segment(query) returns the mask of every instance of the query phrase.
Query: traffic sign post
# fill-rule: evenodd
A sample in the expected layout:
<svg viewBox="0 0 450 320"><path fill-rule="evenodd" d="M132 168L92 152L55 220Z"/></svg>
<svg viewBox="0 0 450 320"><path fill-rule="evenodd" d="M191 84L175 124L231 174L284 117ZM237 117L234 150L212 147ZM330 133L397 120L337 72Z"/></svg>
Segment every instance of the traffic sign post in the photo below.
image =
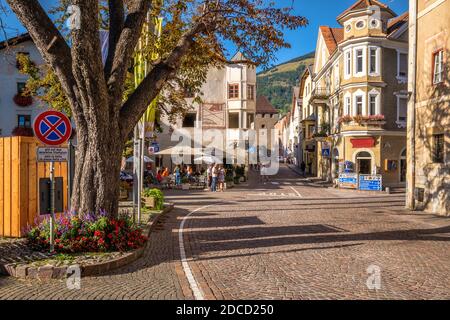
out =
<svg viewBox="0 0 450 320"><path fill-rule="evenodd" d="M70 121L67 116L60 112L56 111L46 111L39 114L36 118L33 125L34 133L38 140L46 145L55 147L67 142L71 135L72 131L72 127ZM46 147L44 148L38 148L38 152L37 157L38 161L46 162L50 162L50 212L51 216L50 221L50 252L54 252L54 231L55 209L55 187L54 166L54 162L67 161L67 148L52 148Z"/></svg>

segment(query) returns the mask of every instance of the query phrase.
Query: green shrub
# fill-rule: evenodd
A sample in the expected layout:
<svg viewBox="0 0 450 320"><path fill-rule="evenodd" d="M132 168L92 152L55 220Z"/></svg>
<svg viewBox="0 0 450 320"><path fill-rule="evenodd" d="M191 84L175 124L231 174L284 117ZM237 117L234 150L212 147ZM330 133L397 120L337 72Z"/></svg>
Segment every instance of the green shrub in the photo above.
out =
<svg viewBox="0 0 450 320"><path fill-rule="evenodd" d="M143 197L153 197L155 200L155 209L158 210L163 210L164 200L164 196L161 190L156 188L151 189L149 188L145 188L142 193Z"/></svg>

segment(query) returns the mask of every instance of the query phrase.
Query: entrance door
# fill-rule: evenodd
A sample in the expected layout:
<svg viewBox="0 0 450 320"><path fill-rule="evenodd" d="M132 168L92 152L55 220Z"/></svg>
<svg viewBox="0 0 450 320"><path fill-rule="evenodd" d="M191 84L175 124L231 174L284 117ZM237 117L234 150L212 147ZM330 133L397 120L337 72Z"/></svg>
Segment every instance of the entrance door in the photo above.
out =
<svg viewBox="0 0 450 320"><path fill-rule="evenodd" d="M371 174L372 162L372 158L369 152L359 152L356 157L357 163L357 172L360 174Z"/></svg>
<svg viewBox="0 0 450 320"><path fill-rule="evenodd" d="M406 148L402 153L400 159L400 182L406 182L406 173L407 169L406 154Z"/></svg>

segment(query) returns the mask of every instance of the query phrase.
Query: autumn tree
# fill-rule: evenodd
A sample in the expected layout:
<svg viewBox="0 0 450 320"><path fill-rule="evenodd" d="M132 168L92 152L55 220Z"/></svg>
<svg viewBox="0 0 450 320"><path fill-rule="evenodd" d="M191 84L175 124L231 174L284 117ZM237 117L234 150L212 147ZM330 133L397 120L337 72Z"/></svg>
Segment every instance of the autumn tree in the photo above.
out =
<svg viewBox="0 0 450 320"><path fill-rule="evenodd" d="M197 90L205 79L208 68L226 63L227 52L225 44L231 42L251 61L258 64L269 64L278 49L290 46L283 39L283 29L294 29L307 23L305 18L293 15L292 8L279 8L272 2L265 0L166 0L162 3L156 0L61 0L61 6L73 5L80 10L79 27L73 28L66 34L42 7L38 0L7 0L10 7L28 31L39 51L55 76L69 107L75 123L78 142L72 200L72 206L76 211L93 212L103 209L115 216L118 211L119 175L122 151L129 135L151 102L160 94L163 98L160 105L182 97L182 89ZM160 16L164 18L164 31L159 39L151 33L146 34L149 40L143 50L148 57L157 56L157 60L152 62L149 72L139 86L124 99L127 73L149 14L153 18ZM99 32L103 27L109 30L109 49L106 61L102 61Z"/></svg>

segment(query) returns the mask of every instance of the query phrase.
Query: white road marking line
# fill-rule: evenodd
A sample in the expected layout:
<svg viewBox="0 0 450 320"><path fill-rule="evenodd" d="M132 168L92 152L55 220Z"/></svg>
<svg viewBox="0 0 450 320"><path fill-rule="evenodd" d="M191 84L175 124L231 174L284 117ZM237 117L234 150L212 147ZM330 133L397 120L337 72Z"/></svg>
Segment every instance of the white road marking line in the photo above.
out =
<svg viewBox="0 0 450 320"><path fill-rule="evenodd" d="M181 262L182 262L183 269L192 291L196 300L204 300L204 296L199 286L194 277L191 269L187 261L184 243L183 234L183 230L185 223L190 216L194 213L201 210L213 205L206 205L192 211L183 218L181 222L180 227L178 231Z"/></svg>
<svg viewBox="0 0 450 320"><path fill-rule="evenodd" d="M278 185L281 183L275 182L274 181L270 183L273 185Z"/></svg>
<svg viewBox="0 0 450 320"><path fill-rule="evenodd" d="M298 197L302 197L302 196L294 187L290 186L291 189L296 193Z"/></svg>

